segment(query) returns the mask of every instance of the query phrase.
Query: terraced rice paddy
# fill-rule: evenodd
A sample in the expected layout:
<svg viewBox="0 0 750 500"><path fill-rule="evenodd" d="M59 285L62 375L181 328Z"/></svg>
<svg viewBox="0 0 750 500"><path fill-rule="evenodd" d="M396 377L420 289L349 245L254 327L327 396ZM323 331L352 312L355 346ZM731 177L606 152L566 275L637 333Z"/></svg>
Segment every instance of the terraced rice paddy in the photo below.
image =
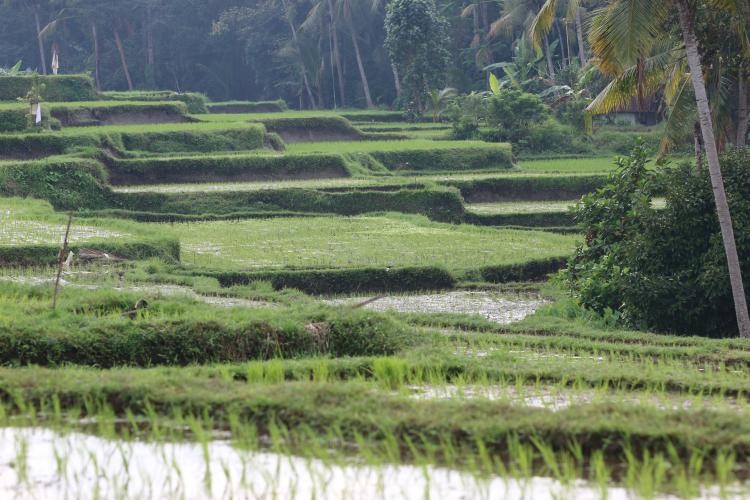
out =
<svg viewBox="0 0 750 500"><path fill-rule="evenodd" d="M355 267L362 266L392 267L436 265L452 269L460 269L502 264L512 264L564 255L572 251L580 238L574 236L489 228L479 228L432 223L417 217L335 217L289 218L282 220L253 220L237 222L211 222L192 224L171 228L182 243L184 261L194 265L226 269Z"/></svg>
<svg viewBox="0 0 750 500"><path fill-rule="evenodd" d="M748 495L750 343L619 330L610 318L593 317L544 280L571 255L583 236L544 230L546 216L561 218L582 194L599 186L615 166L611 158L560 158L481 163L485 152L509 152L507 146L468 141L431 140L448 133L448 124L398 122L393 112L347 111L192 115L201 122L75 127L35 134L0 134L0 289L0 497L149 498L589 498L726 497ZM324 173L332 158L345 166L342 177L224 183L221 178L250 167L234 159L287 159L299 153L316 153L319 162L294 166ZM344 116L354 139L281 144L257 122L291 119L291 127ZM89 263L77 258L62 270L62 286L52 311L58 249L71 207L75 211L70 244L76 256L82 247L103 250L118 258ZM115 173L134 182L111 188ZM405 134L406 140L367 134Z"/></svg>

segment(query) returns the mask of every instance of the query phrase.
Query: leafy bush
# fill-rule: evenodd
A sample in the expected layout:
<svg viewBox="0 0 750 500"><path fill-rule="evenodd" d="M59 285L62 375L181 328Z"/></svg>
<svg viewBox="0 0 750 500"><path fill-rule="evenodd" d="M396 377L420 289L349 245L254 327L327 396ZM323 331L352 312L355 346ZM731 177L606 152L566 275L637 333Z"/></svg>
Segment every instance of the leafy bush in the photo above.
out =
<svg viewBox="0 0 750 500"><path fill-rule="evenodd" d="M504 90L488 99L487 123L491 126L497 128L501 139L515 143L525 138L528 134L530 129L536 125L543 123L550 116L550 110L538 96L513 89Z"/></svg>
<svg viewBox="0 0 750 500"><path fill-rule="evenodd" d="M561 123L572 126L577 131L582 132L586 130L586 125L587 119L585 111L591 100L584 98L577 98L564 101L555 109L555 116Z"/></svg>
<svg viewBox="0 0 750 500"><path fill-rule="evenodd" d="M725 257L709 179L705 173L699 175L687 165L658 173L646 169L646 147L640 144L628 158L618 160L618 169L604 188L584 198L577 209L576 218L586 231L586 241L561 277L581 304L602 314L612 315L628 325L664 332L720 337L737 335L737 330ZM750 274L750 155L742 152L723 155L722 166L746 287ZM660 210L652 208L653 195L664 190L667 208Z"/></svg>

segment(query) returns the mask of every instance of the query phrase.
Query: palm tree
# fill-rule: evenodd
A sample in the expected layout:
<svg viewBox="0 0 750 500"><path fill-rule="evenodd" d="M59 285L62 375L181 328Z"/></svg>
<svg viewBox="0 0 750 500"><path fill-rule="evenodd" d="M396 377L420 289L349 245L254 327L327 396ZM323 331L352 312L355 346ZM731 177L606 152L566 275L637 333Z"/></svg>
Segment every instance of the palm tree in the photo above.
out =
<svg viewBox="0 0 750 500"><path fill-rule="evenodd" d="M300 44L296 26L294 22L294 15L295 11L289 0L280 0L281 6L283 10L283 16L289 27L292 38L292 42L296 50L300 55L300 70L306 92L309 100L310 105L314 110L316 107L315 100L305 64L304 63L301 58L302 48Z"/></svg>
<svg viewBox="0 0 750 500"><path fill-rule="evenodd" d="M358 6L358 3L365 0L338 0L338 6L350 34L361 82L363 87L363 91L368 108L374 108L374 103L371 96L369 82L366 73L362 57L358 39L358 31L353 18L353 9Z"/></svg>
<svg viewBox="0 0 750 500"><path fill-rule="evenodd" d="M567 2L566 13L566 17L574 19L577 39L580 64L582 68L586 66L588 59L586 55L582 17L582 6L583 0L546 0L536 15L529 29L535 47L540 47L542 39L549 33L555 20L558 7L566 1Z"/></svg>
<svg viewBox="0 0 750 500"><path fill-rule="evenodd" d="M690 75L710 179L712 184L719 223L725 251L739 332L742 337L750 338L750 320L732 222L723 181L714 129L714 123L709 102L695 27L695 9L690 0L667 0L655 2L640 0L609 0L608 5L601 10L594 20L590 37L592 50L598 58L597 64L602 72L616 78L622 76L626 69L634 67L643 68L646 63L647 56L658 40L663 39L665 30L669 28L670 14L676 9ZM708 8L727 11L734 14L744 12L739 5L746 0L706 0ZM637 69L635 76L639 88L644 88L640 81L648 73ZM737 27L744 35L744 20L740 20Z"/></svg>
<svg viewBox="0 0 750 500"><path fill-rule="evenodd" d="M487 37L492 38L501 34L511 35L518 29L526 30L530 27L537 14L545 3L544 0L506 0L503 4L500 18L491 24ZM547 32L541 36L543 48L543 52L546 59L548 76L553 79L556 73L552 57L552 51Z"/></svg>
<svg viewBox="0 0 750 500"><path fill-rule="evenodd" d="M301 27L301 29L307 30L316 25L320 26L324 25L323 17L327 15L328 21L328 29L331 46L331 67L336 69L336 73L339 92L339 100L342 106L346 106L346 89L344 77L343 66L341 62L341 49L338 35L340 22L338 16L338 9L336 9L333 0L316 0Z"/></svg>
<svg viewBox="0 0 750 500"><path fill-rule="evenodd" d="M44 46L42 34L42 27L40 17L40 12L42 5L41 0L5 0L5 3L10 6L16 8L24 8L32 12L34 19L36 37L40 59L40 63L42 74L47 76L47 66Z"/></svg>

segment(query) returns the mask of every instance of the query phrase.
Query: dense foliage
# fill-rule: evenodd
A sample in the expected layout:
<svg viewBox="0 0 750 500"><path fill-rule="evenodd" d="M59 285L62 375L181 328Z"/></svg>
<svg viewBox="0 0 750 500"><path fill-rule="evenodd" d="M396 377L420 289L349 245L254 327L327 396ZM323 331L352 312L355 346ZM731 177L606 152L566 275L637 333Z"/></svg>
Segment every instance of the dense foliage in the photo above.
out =
<svg viewBox="0 0 750 500"><path fill-rule="evenodd" d="M402 98L407 108L416 107L420 113L424 107L423 98L432 88L442 88L446 82L446 72L450 56L447 48L449 43L448 26L447 20L438 12L434 0L394 0L388 4L385 25L387 35L385 43L395 67L400 74L403 87Z"/></svg>
<svg viewBox="0 0 750 500"><path fill-rule="evenodd" d="M710 182L705 173L696 173L694 167L684 166L659 172L649 169L643 146L635 149L630 157L617 160L619 167L606 186L583 198L574 215L586 232L586 242L578 250L562 277L583 306L619 319L632 326L666 332L712 336L730 336L737 331L726 263ZM750 275L750 158L745 151L723 155L722 165L744 277ZM662 209L653 205L658 193L666 197L666 207Z"/></svg>

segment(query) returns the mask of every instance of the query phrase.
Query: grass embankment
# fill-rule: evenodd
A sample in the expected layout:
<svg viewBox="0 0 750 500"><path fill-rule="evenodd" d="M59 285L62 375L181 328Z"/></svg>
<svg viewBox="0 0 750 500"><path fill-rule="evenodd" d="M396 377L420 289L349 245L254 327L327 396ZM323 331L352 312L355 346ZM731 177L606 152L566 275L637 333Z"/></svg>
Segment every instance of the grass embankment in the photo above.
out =
<svg viewBox="0 0 750 500"><path fill-rule="evenodd" d="M51 311L52 292L50 287L42 288L0 283L0 309L6 319L0 326L0 365L53 365L77 364L101 367L123 366L181 365L245 361L251 359L324 355L341 356L393 354L415 340L409 338L405 327L378 313L343 309L338 311L312 306L277 308L217 308L189 298L160 298L144 291L139 294L113 291L94 291L66 288L61 295L56 311ZM134 307L144 294L148 296L147 307L136 312Z"/></svg>
<svg viewBox="0 0 750 500"><path fill-rule="evenodd" d="M225 124L181 123L171 123L152 125L120 125L93 127L68 127L56 132L17 134L0 134L0 159L19 159L23 160L74 153L91 158L98 155L101 149L113 149L125 153L145 152L156 153L230 151L255 149L263 147L266 135L262 125L245 123Z"/></svg>

